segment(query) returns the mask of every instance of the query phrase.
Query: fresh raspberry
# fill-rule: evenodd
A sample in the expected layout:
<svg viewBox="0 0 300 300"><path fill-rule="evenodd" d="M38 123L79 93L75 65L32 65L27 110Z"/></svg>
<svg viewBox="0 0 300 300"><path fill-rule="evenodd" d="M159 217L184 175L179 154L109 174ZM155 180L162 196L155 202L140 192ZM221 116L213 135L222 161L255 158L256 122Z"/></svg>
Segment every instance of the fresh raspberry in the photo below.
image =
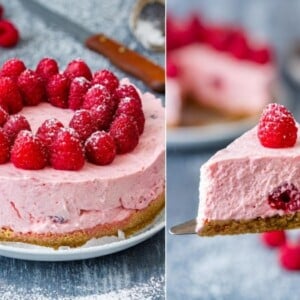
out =
<svg viewBox="0 0 300 300"><path fill-rule="evenodd" d="M0 164L4 164L5 163L9 160L10 154L10 143L6 133L5 132L1 127L0 129Z"/></svg>
<svg viewBox="0 0 300 300"><path fill-rule="evenodd" d="M47 93L49 102L54 106L62 108L67 108L68 106L68 98L70 83L69 78L62 74L56 74L51 77L48 82L47 87Z"/></svg>
<svg viewBox="0 0 300 300"><path fill-rule="evenodd" d="M117 149L117 153L121 154L130 152L131 151L138 145L139 138L139 134L137 126L135 122L130 117L123 114L119 116L115 119L111 125L110 129L110 133L114 139L116 144Z"/></svg>
<svg viewBox="0 0 300 300"><path fill-rule="evenodd" d="M264 244L268 247L274 248L272 247L278 247L284 245L286 241L286 236L285 231L269 231L271 232L266 232L262 234L261 235L261 239L263 243Z"/></svg>
<svg viewBox="0 0 300 300"><path fill-rule="evenodd" d="M250 51L249 48L247 40L243 32L239 31L237 31L231 36L230 43L228 46L228 51L230 51L233 55L235 57L239 59L244 59L249 58Z"/></svg>
<svg viewBox="0 0 300 300"><path fill-rule="evenodd" d="M43 58L38 64L36 68L36 73L42 78L45 83L47 83L52 76L58 74L59 72L58 64L57 63L54 59L50 58Z"/></svg>
<svg viewBox="0 0 300 300"><path fill-rule="evenodd" d="M92 80L92 75L91 71L86 63L81 59L75 59L69 63L65 71L64 70L64 75L68 77L71 81L72 80L77 77L84 77L88 80Z"/></svg>
<svg viewBox="0 0 300 300"><path fill-rule="evenodd" d="M14 58L7 60L3 65L0 71L0 76L5 76L17 79L22 72L26 69L26 67L23 61L17 58Z"/></svg>
<svg viewBox="0 0 300 300"><path fill-rule="evenodd" d="M116 115L117 116L124 114L132 118L136 123L138 128L139 134L142 134L144 130L145 120L144 114L142 109L137 101L133 98L127 97L128 98L123 98L121 99L117 110Z"/></svg>
<svg viewBox="0 0 300 300"><path fill-rule="evenodd" d="M106 87L108 91L112 94L116 90L119 85L119 81L115 74L108 70L104 69L104 70L97 71L94 75L93 80L93 84L100 84Z"/></svg>
<svg viewBox="0 0 300 300"><path fill-rule="evenodd" d="M171 78L173 78L177 77L179 72L178 71L178 66L172 61L174 60L168 59L167 62L167 76Z"/></svg>
<svg viewBox="0 0 300 300"><path fill-rule="evenodd" d="M45 87L42 78L35 72L31 70L28 69L21 73L21 74L18 79L18 84L19 90L20 90L23 97L23 101L25 105L33 105L31 106L37 105L44 100L46 96Z"/></svg>
<svg viewBox="0 0 300 300"><path fill-rule="evenodd" d="M300 270L300 245L298 244L286 244L279 249L279 261L281 265L284 269L293 271Z"/></svg>
<svg viewBox="0 0 300 300"><path fill-rule="evenodd" d="M74 114L69 124L69 127L73 128L78 134L81 140L81 141L85 141L91 134L97 130L97 125L93 117L91 112L87 110L81 109L82 110L77 110Z"/></svg>
<svg viewBox="0 0 300 300"><path fill-rule="evenodd" d="M56 118L52 118L44 121L37 131L37 135L46 147L49 149L57 133L60 129L64 127L62 123L58 120Z"/></svg>
<svg viewBox="0 0 300 300"><path fill-rule="evenodd" d="M119 99L129 97L134 98L139 104L140 102L140 106L142 106L141 98L140 98L139 94L135 88L134 86L130 85L120 85L116 90L116 95Z"/></svg>
<svg viewBox="0 0 300 300"><path fill-rule="evenodd" d="M222 51L226 51L228 48L231 42L232 34L231 30L228 29L223 27L211 27L206 30L205 35L205 41L217 50Z"/></svg>
<svg viewBox="0 0 300 300"><path fill-rule="evenodd" d="M99 130L107 130L110 126L113 116L113 114L110 107L106 104L101 104L103 105L96 105L92 107L90 111L98 129Z"/></svg>
<svg viewBox="0 0 300 300"><path fill-rule="evenodd" d="M268 202L271 207L275 209L287 210L289 206L292 202L297 201L299 197L299 192L295 185L291 183L283 183L283 184L275 188L268 196Z"/></svg>
<svg viewBox="0 0 300 300"><path fill-rule="evenodd" d="M11 143L12 144L20 131L23 130L27 130L31 131L31 128L29 123L26 118L22 115L17 114L9 117L8 121L5 123L3 128L7 135Z"/></svg>
<svg viewBox="0 0 300 300"><path fill-rule="evenodd" d="M50 148L51 149L50 154L50 158L51 164L55 169L62 170L68 170L73 171L81 169L84 165L85 160L84 155L84 151L82 146L78 134L71 128L63 128L57 132L56 136Z"/></svg>
<svg viewBox="0 0 300 300"><path fill-rule="evenodd" d="M71 81L70 89L68 99L68 107L74 110L81 108L85 94L91 86L91 83L84 77L77 77Z"/></svg>
<svg viewBox="0 0 300 300"><path fill-rule="evenodd" d="M23 109L22 98L17 84L12 78L8 77L0 77L0 106L7 108L9 113L13 114L18 112Z"/></svg>
<svg viewBox="0 0 300 300"><path fill-rule="evenodd" d="M280 148L291 147L295 145L297 138L297 128L292 114L282 105L274 103L270 103L264 110L261 116L258 127L258 137L262 145L269 148Z"/></svg>
<svg viewBox="0 0 300 300"><path fill-rule="evenodd" d="M0 126L2 126L7 122L9 118L9 114L7 112L4 108L0 107Z"/></svg>
<svg viewBox="0 0 300 300"><path fill-rule="evenodd" d="M91 87L87 92L84 97L84 102L83 100L82 108L86 109L90 109L94 106L103 105L103 104L107 105L111 105L111 107L113 110L112 99L109 93L106 88L103 85L97 84Z"/></svg>
<svg viewBox="0 0 300 300"><path fill-rule="evenodd" d="M250 59L255 62L261 64L265 64L271 61L271 53L269 48L265 47L266 48L255 49L257 50L252 50L250 54Z"/></svg>
<svg viewBox="0 0 300 300"><path fill-rule="evenodd" d="M38 137L34 136L31 131L23 130L18 134L11 151L11 160L14 165L18 168L29 170L36 170L43 169L47 164L47 157L44 146Z"/></svg>
<svg viewBox="0 0 300 300"><path fill-rule="evenodd" d="M0 19L0 46L3 47L8 48L13 47L18 43L19 39L19 33L17 29L14 24L13 25L10 21L2 19L1 21Z"/></svg>
<svg viewBox="0 0 300 300"><path fill-rule="evenodd" d="M106 131L96 131L88 138L85 144L85 151L87 159L91 162L98 165L107 165L111 163L114 159L116 155L116 147L113 139L110 134L105 132Z"/></svg>

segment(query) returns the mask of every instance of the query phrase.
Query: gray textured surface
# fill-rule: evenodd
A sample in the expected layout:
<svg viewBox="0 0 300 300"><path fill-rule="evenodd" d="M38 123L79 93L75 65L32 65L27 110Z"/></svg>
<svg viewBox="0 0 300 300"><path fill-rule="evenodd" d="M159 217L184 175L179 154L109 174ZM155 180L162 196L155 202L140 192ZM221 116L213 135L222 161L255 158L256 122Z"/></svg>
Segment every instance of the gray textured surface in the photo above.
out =
<svg viewBox="0 0 300 300"><path fill-rule="evenodd" d="M295 300L300 298L300 272L287 272L281 269L277 262L277 252L268 250L261 245L258 235L248 235L227 237L201 238L195 236L172 236L167 233L167 298L172 300L183 299L210 299L251 300L262 299ZM300 37L299 23L300 7L300 1L265 1L257 0L249 1L229 0L225 1L219 0L214 1L204 0L190 0L188 8L181 0L169 0L169 4L175 14L184 14L189 11L202 11L205 18L212 20L222 20L228 22L241 23L255 34L270 38L278 51L280 61L283 62L293 40ZM199 170L201 165L223 145L216 145L215 149L201 149L183 152L176 151L168 152L168 169L167 173L168 189L167 228L195 217L198 207ZM292 94L299 99L300 95L299 90L292 90ZM300 121L299 110L294 112ZM295 235L299 237L299 231L294 231Z"/></svg>
<svg viewBox="0 0 300 300"><path fill-rule="evenodd" d="M38 299L164 299L164 233L160 232L156 236L141 244L123 252L92 260L64 263L42 263L21 261L0 257L0 299L7 300L22 299L26 300ZM47 56L56 58L62 69L72 58L81 57L91 66L92 70L109 67L121 77L126 75L111 66L106 59L86 49L79 43L58 28L50 28L23 8L20 1L1 1L5 7L6 11L5 15L16 23L21 32L22 39L18 47L10 50L0 50L0 61L1 65L7 58L17 56L24 60L29 68L33 68L42 57ZM125 43L134 49L141 51L147 56L162 64L164 60L163 54L153 54L145 50L135 41L128 28L128 15L134 1L108 0L101 1L93 0L84 1L56 0L54 1L39 1L45 4L96 32L103 32ZM145 86L139 81L133 80L142 90L146 90Z"/></svg>

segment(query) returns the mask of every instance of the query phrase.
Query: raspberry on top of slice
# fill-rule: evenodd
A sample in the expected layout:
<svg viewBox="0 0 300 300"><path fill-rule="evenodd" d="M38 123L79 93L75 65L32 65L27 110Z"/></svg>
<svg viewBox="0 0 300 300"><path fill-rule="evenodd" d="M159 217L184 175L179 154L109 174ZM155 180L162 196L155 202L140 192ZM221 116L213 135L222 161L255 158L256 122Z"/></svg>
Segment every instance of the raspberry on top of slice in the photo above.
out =
<svg viewBox="0 0 300 300"><path fill-rule="evenodd" d="M260 142L264 147L273 148L281 148L292 147L295 145L297 138L297 128L295 120L291 112L289 112L287 108L280 104L272 103L267 105L262 114L259 122L257 134Z"/></svg>

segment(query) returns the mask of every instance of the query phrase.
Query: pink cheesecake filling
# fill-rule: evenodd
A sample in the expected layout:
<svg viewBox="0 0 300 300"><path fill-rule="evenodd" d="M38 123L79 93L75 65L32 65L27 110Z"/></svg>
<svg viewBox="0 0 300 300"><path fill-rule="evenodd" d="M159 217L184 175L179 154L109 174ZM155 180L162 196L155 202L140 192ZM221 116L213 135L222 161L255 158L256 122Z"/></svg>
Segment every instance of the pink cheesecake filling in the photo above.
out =
<svg viewBox="0 0 300 300"><path fill-rule="evenodd" d="M172 60L176 62L180 71L180 81L185 93L191 93L200 104L215 108L234 115L248 114L254 114L260 111L266 104L270 102L270 86L275 76L275 72L274 68L270 63L262 65L251 61L243 60L239 60L227 53L214 50L209 46L201 44L192 44L172 52Z"/></svg>
<svg viewBox="0 0 300 300"><path fill-rule="evenodd" d="M274 189L285 183L292 183L300 190L300 140L299 136L295 146L290 148L275 149L263 147L260 143L257 137L257 126L236 140L225 149L218 152L207 162L201 167L200 190L200 201L197 222L197 230L200 231L206 220L250 220L259 217L263 218L278 215L282 216L287 213L292 213L277 209L271 208L268 202L268 197Z"/></svg>
<svg viewBox="0 0 300 300"><path fill-rule="evenodd" d="M146 120L144 133L140 137L139 145L130 153L123 155L118 155L111 165L105 166L99 166L86 162L82 170L76 172L56 170L50 167L36 171L32 171L17 169L10 163L0 166L0 189L1 193L0 220L0 227L7 227L22 233L32 232L39 233L62 233L82 229L91 228L99 224L119 222L127 218L137 210L141 210L145 208L164 191L165 162L164 110L159 100L149 93L141 94L143 104L143 108ZM26 107L21 112L29 121L34 133L44 120L55 117L67 126L74 113L72 110L56 108L46 102L34 107Z"/></svg>

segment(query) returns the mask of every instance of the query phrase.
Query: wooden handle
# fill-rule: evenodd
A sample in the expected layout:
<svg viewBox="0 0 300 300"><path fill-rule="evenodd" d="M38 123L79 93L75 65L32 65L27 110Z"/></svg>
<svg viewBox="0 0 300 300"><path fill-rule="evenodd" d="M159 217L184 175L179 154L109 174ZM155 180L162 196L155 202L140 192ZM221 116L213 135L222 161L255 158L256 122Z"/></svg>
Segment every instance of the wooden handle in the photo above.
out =
<svg viewBox="0 0 300 300"><path fill-rule="evenodd" d="M148 86L153 90L160 93L164 93L165 89L165 72L163 68L149 60L143 56L112 39L102 34L98 34L90 37L86 40L86 46L90 49L99 53L105 56L116 66L125 72L136 77L144 82Z"/></svg>

